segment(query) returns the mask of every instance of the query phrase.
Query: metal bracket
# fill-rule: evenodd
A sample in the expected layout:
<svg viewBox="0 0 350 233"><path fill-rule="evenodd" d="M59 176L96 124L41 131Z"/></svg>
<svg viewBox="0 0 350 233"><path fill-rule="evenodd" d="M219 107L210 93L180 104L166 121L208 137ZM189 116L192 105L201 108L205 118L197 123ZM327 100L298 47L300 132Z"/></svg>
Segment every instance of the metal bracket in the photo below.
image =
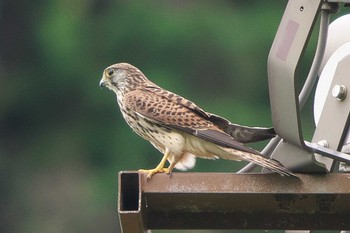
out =
<svg viewBox="0 0 350 233"><path fill-rule="evenodd" d="M293 171L302 172L312 172L317 173L326 171L322 164L314 164L314 155L308 149L304 142L301 128L300 117L300 108L295 86L296 69L307 43L315 21L319 13L322 2L321 0L313 1L294 0L289 1L280 24L278 30L268 57L268 72L269 90L273 125L278 135L283 138L271 156L280 161L287 167Z"/></svg>
<svg viewBox="0 0 350 233"><path fill-rule="evenodd" d="M320 11L320 7L323 1L311 1L295 0L289 1L276 35L269 56L268 65L269 88L273 125L278 135L283 138L272 154L273 158L278 160L291 170L296 172L317 173L323 173L331 170L333 158L350 164L350 158L348 155L335 151L339 150L344 134L344 129L347 129L350 104L346 105L344 110L339 109L339 103L334 103L334 98L329 97L326 101L331 101L325 109L324 117L319 129L317 128L312 142L317 142L323 139L332 138L332 146L327 149L321 147L313 143L304 142L300 121L300 108L295 86L296 74L297 66L305 48L316 18ZM340 75L342 83L346 83L344 80L347 73ZM316 151L324 156L314 155ZM336 125L329 125L330 120ZM335 82L339 82L339 78L335 78Z"/></svg>
<svg viewBox="0 0 350 233"><path fill-rule="evenodd" d="M340 85L344 85L347 89L350 88L350 54L341 59L338 63L327 95L325 103L323 107L322 112L313 137L312 142L317 143L323 140L326 140L328 148L335 150L340 151L343 145L344 138L348 130L349 119L350 109L350 98L345 96L344 99L340 100L333 96L332 92L333 88ZM332 170L334 163L333 159L328 158L320 155L316 155L315 158L318 161L326 165L328 170ZM350 163L349 161L345 161L343 162ZM346 156L350 157L349 155Z"/></svg>
<svg viewBox="0 0 350 233"><path fill-rule="evenodd" d="M312 1L295 0L289 1L280 24L268 57L268 72L269 90L273 125L278 135L287 141L296 145L301 148L306 148L301 131L299 104L295 86L296 69L307 43L315 21L318 15L322 0Z"/></svg>

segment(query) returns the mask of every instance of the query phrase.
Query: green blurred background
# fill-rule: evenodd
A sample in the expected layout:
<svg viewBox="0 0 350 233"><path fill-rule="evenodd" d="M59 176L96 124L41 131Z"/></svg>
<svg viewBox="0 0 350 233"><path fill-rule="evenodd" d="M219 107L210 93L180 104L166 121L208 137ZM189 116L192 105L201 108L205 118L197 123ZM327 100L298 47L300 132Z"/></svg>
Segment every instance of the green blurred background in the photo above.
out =
<svg viewBox="0 0 350 233"><path fill-rule="evenodd" d="M0 224L1 232L16 233L57 232L120 232L117 211L117 173L122 170L135 170L141 168L153 168L159 161L162 155L148 143L134 134L122 119L113 92L97 87L104 68L116 62L128 62L138 67L154 82L165 88L191 99L206 110L223 116L237 123L258 126L271 126L266 69L267 56L287 1L168 1L56 0L46 1L6 0L0 2L0 176ZM197 167L191 171L235 172L245 163L197 160ZM313 127L310 102L303 113L305 134L309 136ZM306 71L312 56L312 48L305 62ZM265 144L256 144L254 148L261 149Z"/></svg>

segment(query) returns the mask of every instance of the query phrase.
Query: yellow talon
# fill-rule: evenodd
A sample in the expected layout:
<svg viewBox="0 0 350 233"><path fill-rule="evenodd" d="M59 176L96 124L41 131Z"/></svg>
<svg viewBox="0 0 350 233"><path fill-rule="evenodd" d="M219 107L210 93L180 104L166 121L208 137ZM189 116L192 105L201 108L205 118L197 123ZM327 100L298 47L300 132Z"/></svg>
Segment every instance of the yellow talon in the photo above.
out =
<svg viewBox="0 0 350 233"><path fill-rule="evenodd" d="M149 181L153 175L157 173L164 173L168 174L171 173L171 170L167 168L164 168L164 166L170 153L168 148L166 148L166 150L162 159L156 168L147 170L143 169L140 169L139 172L148 173L147 178Z"/></svg>
<svg viewBox="0 0 350 233"><path fill-rule="evenodd" d="M159 168L156 168L152 169L141 169L137 171L144 173L148 173L147 178L148 180L152 178L151 177L157 173L164 173L168 174L170 173L168 168L163 168L157 169Z"/></svg>

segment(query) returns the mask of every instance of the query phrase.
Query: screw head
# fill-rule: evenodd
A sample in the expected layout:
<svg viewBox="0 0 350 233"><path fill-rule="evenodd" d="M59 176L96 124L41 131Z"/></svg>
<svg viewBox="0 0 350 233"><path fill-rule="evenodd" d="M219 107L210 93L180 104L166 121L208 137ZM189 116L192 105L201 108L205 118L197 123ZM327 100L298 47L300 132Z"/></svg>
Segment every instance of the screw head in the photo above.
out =
<svg viewBox="0 0 350 233"><path fill-rule="evenodd" d="M341 101L345 99L347 93L347 89L346 86L342 85L335 85L332 90L332 96L338 100Z"/></svg>
<svg viewBox="0 0 350 233"><path fill-rule="evenodd" d="M317 144L323 147L328 148L329 146L328 141L326 140L322 140L317 143Z"/></svg>

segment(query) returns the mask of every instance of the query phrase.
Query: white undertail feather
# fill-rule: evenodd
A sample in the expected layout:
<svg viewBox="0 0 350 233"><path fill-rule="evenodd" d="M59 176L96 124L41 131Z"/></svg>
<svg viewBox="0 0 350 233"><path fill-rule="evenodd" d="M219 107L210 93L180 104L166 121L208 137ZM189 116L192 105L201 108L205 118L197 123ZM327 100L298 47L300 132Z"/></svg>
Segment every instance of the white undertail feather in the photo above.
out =
<svg viewBox="0 0 350 233"><path fill-rule="evenodd" d="M185 153L177 163L176 162L175 168L179 170L184 171L188 170L194 167L196 162L196 158L193 154L187 153Z"/></svg>

